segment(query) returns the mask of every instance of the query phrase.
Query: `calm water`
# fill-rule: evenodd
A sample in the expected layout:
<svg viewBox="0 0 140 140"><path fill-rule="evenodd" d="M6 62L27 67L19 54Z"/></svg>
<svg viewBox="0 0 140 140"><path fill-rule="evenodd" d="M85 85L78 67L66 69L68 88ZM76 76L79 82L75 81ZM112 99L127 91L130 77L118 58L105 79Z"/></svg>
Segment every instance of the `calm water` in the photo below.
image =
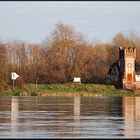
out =
<svg viewBox="0 0 140 140"><path fill-rule="evenodd" d="M140 97L0 97L0 138L140 138Z"/></svg>

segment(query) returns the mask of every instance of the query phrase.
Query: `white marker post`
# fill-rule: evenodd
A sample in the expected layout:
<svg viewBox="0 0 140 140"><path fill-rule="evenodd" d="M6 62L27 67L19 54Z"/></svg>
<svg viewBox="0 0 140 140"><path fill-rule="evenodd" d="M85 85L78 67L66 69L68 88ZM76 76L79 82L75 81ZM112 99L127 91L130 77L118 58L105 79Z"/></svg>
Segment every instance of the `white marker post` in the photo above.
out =
<svg viewBox="0 0 140 140"><path fill-rule="evenodd" d="M11 73L11 78L13 81L13 90L14 88L14 80L15 80L20 76L14 72Z"/></svg>

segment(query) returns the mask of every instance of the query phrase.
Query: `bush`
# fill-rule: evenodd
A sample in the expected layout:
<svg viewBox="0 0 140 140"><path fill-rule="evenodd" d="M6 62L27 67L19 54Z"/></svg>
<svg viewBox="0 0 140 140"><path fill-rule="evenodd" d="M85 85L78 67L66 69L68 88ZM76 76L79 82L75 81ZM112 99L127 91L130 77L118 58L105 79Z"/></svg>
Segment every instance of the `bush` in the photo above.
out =
<svg viewBox="0 0 140 140"><path fill-rule="evenodd" d="M18 96L24 91L21 89L15 88L12 92L12 96Z"/></svg>
<svg viewBox="0 0 140 140"><path fill-rule="evenodd" d="M10 88L11 87L7 84L3 82L4 83L0 83L0 91L3 92L4 90L4 92L9 90Z"/></svg>

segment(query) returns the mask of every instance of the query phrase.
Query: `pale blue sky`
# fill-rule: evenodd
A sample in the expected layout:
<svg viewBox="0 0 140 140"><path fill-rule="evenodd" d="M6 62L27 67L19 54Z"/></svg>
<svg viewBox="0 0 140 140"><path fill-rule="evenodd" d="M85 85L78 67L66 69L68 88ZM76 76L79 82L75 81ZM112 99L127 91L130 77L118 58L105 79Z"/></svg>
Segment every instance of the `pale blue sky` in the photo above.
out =
<svg viewBox="0 0 140 140"><path fill-rule="evenodd" d="M18 2L18 1L7 2L2 1L4 2L0 2L0 39L3 41L18 39L25 41L40 43L44 40L47 35L55 28L55 24L60 21L64 23L69 25L73 25L77 31L82 32L86 36L88 40L92 41L97 39L103 42L111 42L116 33L121 31L125 33L129 32L134 31L140 34L140 2L138 1L132 2L134 1L129 1L125 2L121 1L116 1L112 2L108 1L99 1L101 2L93 1L76 1L78 2L70 1L54 1L50 2L46 1L22 1Z"/></svg>

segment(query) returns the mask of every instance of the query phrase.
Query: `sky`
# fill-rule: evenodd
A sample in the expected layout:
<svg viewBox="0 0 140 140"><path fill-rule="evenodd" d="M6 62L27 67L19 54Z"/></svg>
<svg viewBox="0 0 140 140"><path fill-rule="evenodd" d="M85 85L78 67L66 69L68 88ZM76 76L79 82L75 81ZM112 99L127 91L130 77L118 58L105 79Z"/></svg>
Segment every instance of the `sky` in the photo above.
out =
<svg viewBox="0 0 140 140"><path fill-rule="evenodd" d="M113 38L118 32L122 32L126 34L132 31L137 33L139 36L140 32L140 2L138 1L97 1L51 1L10 1L0 1L0 40L4 41L13 40L21 40L30 42L35 43L41 43L55 28L55 24L59 22L63 22L64 24L71 25L77 30L75 31L82 32L86 36L88 41L98 40L107 43L111 42Z"/></svg>

